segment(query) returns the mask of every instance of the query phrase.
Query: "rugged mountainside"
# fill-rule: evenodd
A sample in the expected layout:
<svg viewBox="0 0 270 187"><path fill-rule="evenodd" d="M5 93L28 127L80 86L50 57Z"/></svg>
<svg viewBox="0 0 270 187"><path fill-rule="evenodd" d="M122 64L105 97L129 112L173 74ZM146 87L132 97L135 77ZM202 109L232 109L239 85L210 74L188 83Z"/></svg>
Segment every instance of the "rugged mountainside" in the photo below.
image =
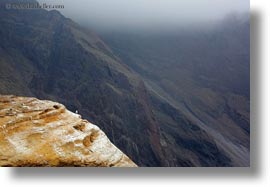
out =
<svg viewBox="0 0 270 187"><path fill-rule="evenodd" d="M103 132L96 126L85 120L82 120L80 116L69 111L61 104L49 101L43 101L32 98L27 98L11 96L4 96L0 95L0 166L88 166L111 167L137 167L131 160L112 144Z"/></svg>
<svg viewBox="0 0 270 187"><path fill-rule="evenodd" d="M223 156L218 157L215 155L215 161L206 159L213 156L204 153L200 162L207 165L220 159L226 163L229 157L231 165L249 166L250 124L250 60L249 27L249 15L230 15L220 23L210 28L204 28L200 26L197 28L188 28L161 33L157 32L133 32L129 31L115 32L104 32L102 36L104 40L123 61L143 78L151 95L154 108L153 110L155 115L161 123L161 139L165 139L175 146L178 151L182 147L188 148L195 147L192 151L198 154L215 147L216 144L218 149L226 152L227 158ZM207 132L208 136L214 139L216 143L212 145L206 142L202 146L195 144L199 141L186 141L195 133L187 134L182 128L186 129L189 125L191 129L199 129L199 127ZM184 153L178 152L179 155ZM184 120L186 118L189 122ZM196 137L197 140L201 138Z"/></svg>
<svg viewBox="0 0 270 187"><path fill-rule="evenodd" d="M127 66L117 59L106 45L92 32L84 29L69 19L65 18L58 11L34 10L7 10L1 6L0 17L0 94L11 94L25 96L34 96L41 99L47 99L60 102L72 111L78 110L81 115L99 126L109 137L113 142L139 165L154 166L160 166L163 159L159 141L159 134L157 124L150 108L151 105L148 100L148 94L141 79L134 74Z"/></svg>
<svg viewBox="0 0 270 187"><path fill-rule="evenodd" d="M223 95L219 97L221 92L215 92L216 88L206 87L207 83L219 85L219 81L214 81L207 76L212 73L202 75L201 82L205 81L204 86L200 87L200 82L192 78L198 73L191 71L193 66L197 67L196 62L188 64L183 68L168 63L175 62L173 56L165 53L176 46L166 45L162 54L157 48L150 48L143 41L135 39L139 42L134 49L134 42L125 42L128 37L114 37L120 45L115 45L110 36L105 40L111 45L109 46L93 32L83 28L56 11L36 10L8 10L1 6L0 19L0 94L9 94L25 96L32 96L42 99L47 99L63 103L69 110L74 111L78 110L82 116L100 127L115 145L131 158L138 166L247 166L249 162L249 111L247 111L247 97L242 97L236 94ZM180 51L182 55L186 52L190 55L182 58L191 57L196 51ZM150 41L151 46L159 46L154 42ZM185 43L179 49L186 48ZM4 5L5 1L1 1L0 5ZM135 58L137 51L140 56ZM137 70L139 66L143 71Z"/></svg>

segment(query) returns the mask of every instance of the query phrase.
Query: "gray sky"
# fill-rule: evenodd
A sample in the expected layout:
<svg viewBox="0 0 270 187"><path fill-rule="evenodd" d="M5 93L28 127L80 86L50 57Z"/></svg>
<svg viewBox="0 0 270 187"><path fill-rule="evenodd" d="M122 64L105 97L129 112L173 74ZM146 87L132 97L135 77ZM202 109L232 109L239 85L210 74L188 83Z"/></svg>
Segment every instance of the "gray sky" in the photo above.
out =
<svg viewBox="0 0 270 187"><path fill-rule="evenodd" d="M93 25L93 26L106 28L139 27L156 27L154 26L162 27L179 26L187 23L192 24L207 22L212 22L221 19L226 15L233 12L249 12L249 0L37 0L41 3L45 2L49 4L64 4L65 8L61 12L67 17L71 18L76 21L85 24Z"/></svg>

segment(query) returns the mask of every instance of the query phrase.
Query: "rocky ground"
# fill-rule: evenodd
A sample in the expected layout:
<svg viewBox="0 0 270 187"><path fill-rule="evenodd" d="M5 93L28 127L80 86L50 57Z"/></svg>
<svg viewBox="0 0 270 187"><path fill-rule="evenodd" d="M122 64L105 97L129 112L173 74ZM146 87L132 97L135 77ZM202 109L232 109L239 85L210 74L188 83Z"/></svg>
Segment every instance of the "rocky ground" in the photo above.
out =
<svg viewBox="0 0 270 187"><path fill-rule="evenodd" d="M115 167L136 167L136 164L132 161L116 147L112 144L105 134L96 126L85 120L81 119L80 115L70 112L61 104L49 101L42 101L35 98L27 98L11 96L0 96L0 166L82 166Z"/></svg>

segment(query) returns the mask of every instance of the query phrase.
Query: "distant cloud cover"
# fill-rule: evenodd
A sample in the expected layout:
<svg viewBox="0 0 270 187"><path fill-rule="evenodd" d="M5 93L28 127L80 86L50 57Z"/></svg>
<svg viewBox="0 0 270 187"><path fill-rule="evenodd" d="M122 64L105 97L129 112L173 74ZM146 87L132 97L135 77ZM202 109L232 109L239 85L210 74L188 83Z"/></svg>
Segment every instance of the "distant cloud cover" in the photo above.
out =
<svg viewBox="0 0 270 187"><path fill-rule="evenodd" d="M64 9L60 11L66 16L71 18L76 21L102 28L119 27L140 27L163 26L177 26L188 23L209 22L215 21L221 19L226 15L233 12L249 12L250 4L249 0L37 0L41 3L60 4L66 5Z"/></svg>

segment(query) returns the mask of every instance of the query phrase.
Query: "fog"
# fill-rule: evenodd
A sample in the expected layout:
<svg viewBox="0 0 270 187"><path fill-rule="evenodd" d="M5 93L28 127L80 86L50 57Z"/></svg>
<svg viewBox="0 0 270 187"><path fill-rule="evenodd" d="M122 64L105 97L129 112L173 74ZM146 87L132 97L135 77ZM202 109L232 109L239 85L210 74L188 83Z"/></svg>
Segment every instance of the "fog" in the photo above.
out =
<svg viewBox="0 0 270 187"><path fill-rule="evenodd" d="M66 16L82 24L93 27L96 29L109 29L140 28L154 28L177 27L189 25L196 25L216 22L223 19L225 16L234 12L237 13L249 12L249 0L39 0L40 3L46 3L54 5L59 4L64 5L65 8L59 11Z"/></svg>

